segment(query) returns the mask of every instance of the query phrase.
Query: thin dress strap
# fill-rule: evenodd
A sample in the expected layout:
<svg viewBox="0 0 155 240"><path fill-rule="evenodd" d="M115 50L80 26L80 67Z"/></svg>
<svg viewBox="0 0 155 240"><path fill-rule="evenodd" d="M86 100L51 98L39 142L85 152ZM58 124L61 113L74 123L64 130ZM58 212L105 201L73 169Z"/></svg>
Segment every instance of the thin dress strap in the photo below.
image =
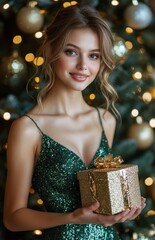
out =
<svg viewBox="0 0 155 240"><path fill-rule="evenodd" d="M102 130L103 132L104 130L104 129L101 117L100 112L98 108L96 108L96 109L98 113L99 120Z"/></svg>
<svg viewBox="0 0 155 240"><path fill-rule="evenodd" d="M26 115L29 119L33 120L32 121L38 129L43 136L43 133L39 126L37 124L34 120L34 119L29 116L30 115L25 114L25 117Z"/></svg>

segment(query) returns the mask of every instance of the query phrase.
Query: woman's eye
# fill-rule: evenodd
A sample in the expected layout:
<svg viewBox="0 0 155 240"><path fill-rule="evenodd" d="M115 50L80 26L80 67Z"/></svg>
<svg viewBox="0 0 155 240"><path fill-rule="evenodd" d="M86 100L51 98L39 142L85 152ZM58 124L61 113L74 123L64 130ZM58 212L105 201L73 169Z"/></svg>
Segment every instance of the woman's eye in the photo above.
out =
<svg viewBox="0 0 155 240"><path fill-rule="evenodd" d="M100 58L100 55L98 54L92 53L94 54L90 54L89 58L90 56L90 58L95 60Z"/></svg>
<svg viewBox="0 0 155 240"><path fill-rule="evenodd" d="M70 56L74 56L77 55L76 51L71 49L68 49L65 51L66 55Z"/></svg>

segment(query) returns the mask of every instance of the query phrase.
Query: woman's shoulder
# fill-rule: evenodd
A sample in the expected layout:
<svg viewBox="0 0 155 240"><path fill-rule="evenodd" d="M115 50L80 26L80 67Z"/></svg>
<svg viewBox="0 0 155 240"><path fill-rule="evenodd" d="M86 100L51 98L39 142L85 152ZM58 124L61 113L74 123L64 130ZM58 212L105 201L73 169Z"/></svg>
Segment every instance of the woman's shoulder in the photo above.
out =
<svg viewBox="0 0 155 240"><path fill-rule="evenodd" d="M37 128L30 118L25 115L24 115L18 118L13 121L10 128L9 135L13 135L15 138L15 136L22 137L22 136L29 139L33 135L34 139L37 134L38 136L37 132L38 134L38 130Z"/></svg>

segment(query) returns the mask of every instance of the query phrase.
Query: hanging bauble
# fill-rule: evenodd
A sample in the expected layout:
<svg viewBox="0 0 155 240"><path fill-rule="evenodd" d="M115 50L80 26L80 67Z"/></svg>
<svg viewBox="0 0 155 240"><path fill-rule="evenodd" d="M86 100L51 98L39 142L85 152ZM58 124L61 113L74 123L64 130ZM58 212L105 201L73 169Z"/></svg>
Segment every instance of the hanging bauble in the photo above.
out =
<svg viewBox="0 0 155 240"><path fill-rule="evenodd" d="M139 3L138 5L131 5L125 10L124 17L126 21L129 26L135 29L141 29L145 28L150 25L151 21L152 21L153 17L152 11L150 9L147 5L143 3Z"/></svg>
<svg viewBox="0 0 155 240"><path fill-rule="evenodd" d="M125 42L123 38L116 36L114 36L114 42L113 51L112 49L116 62L117 63L121 64L126 60L128 53L128 49L125 44Z"/></svg>
<svg viewBox="0 0 155 240"><path fill-rule="evenodd" d="M2 63L0 67L1 73L1 81L4 87L9 88L16 90L20 87L23 86L24 81L22 80L25 79L26 79L26 70L27 68L25 60L21 57L19 56L17 51L14 51L12 55L5 57L2 61Z"/></svg>
<svg viewBox="0 0 155 240"><path fill-rule="evenodd" d="M16 20L17 25L21 31L30 34L32 34L40 30L43 25L44 19L42 14L41 14L39 9L32 4L31 3L30 5L31 1L28 6L24 7L19 11L17 15Z"/></svg>
<svg viewBox="0 0 155 240"><path fill-rule="evenodd" d="M153 129L152 129L148 123L143 123L141 124L133 124L130 128L128 134L129 137L134 139L136 142L138 148L141 149L145 149L149 147L150 147L153 142L155 137Z"/></svg>

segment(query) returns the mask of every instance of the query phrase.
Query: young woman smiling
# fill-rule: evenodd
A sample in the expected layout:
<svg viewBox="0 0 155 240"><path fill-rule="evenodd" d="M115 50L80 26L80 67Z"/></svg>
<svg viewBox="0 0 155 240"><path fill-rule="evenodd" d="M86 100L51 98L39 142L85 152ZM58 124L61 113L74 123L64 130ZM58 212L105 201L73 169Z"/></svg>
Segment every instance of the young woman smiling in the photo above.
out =
<svg viewBox="0 0 155 240"><path fill-rule="evenodd" d="M113 44L111 31L106 23L95 10L87 6L81 7L75 7L60 10L54 20L47 28L44 42L41 49L45 60L43 68L44 78L46 85L40 92L38 96L38 104L26 115L14 121L10 130L8 141L7 159L8 167L4 212L4 222L7 228L13 231L24 231L38 229L44 229L42 237L43 240L84 240L88 239L93 240L115 240L119 239L113 225L127 220L131 220L137 217L145 206L143 197L140 209L129 209L118 214L109 216L93 213L99 206L98 201L86 207L81 206L79 186L77 178L77 172L81 170L93 168L95 158L112 152L112 144L115 130L117 110L114 105L117 95L115 91L108 81L108 77L114 66L113 56L111 51ZM93 81L99 81L104 99L106 103L106 108L95 108L87 104L84 99L82 93ZM28 208L28 202L29 190L32 185L39 194L43 201L46 211L39 211Z"/></svg>

